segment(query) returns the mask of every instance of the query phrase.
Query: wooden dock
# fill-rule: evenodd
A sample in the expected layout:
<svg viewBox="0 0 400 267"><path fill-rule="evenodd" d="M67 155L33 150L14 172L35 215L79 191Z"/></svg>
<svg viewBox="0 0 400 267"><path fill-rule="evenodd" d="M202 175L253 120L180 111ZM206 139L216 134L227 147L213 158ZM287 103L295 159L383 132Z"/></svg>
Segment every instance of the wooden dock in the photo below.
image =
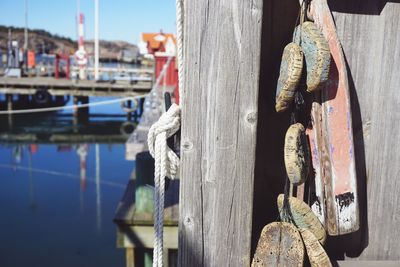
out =
<svg viewBox="0 0 400 267"><path fill-rule="evenodd" d="M58 133L46 135L34 134L16 134L0 133L0 141L9 144L15 143L16 144L56 144L65 145L70 144L93 143L105 143L109 144L124 143L126 139L126 137L120 134L107 135L87 134L58 134Z"/></svg>
<svg viewBox="0 0 400 267"><path fill-rule="evenodd" d="M153 213L152 207L153 201L153 193L151 187L144 184L140 184L135 178L136 176L134 171L129 181L124 194L117 208L114 221L117 225L117 247L125 249L126 253L126 267L142 266L146 267L152 265L152 253L154 238ZM164 266L176 266L178 243L178 226L179 210L178 206L179 196L179 180L173 180L170 184L169 188L166 192L165 199L164 224Z"/></svg>
<svg viewBox="0 0 400 267"><path fill-rule="evenodd" d="M154 68L133 68L115 67L100 67L99 69L99 73L123 73L142 74L147 74L152 75L154 72ZM88 73L94 73L94 67L86 67L87 74ZM79 67L75 66L71 66L71 70L77 72L79 71Z"/></svg>
<svg viewBox="0 0 400 267"><path fill-rule="evenodd" d="M57 79L50 77L40 77L26 78L28 77L18 78L0 77L0 93L7 94L12 94L33 95L39 90L47 90L47 92L54 96L61 96L70 95L79 97L80 96L88 97L86 96L123 97L142 95L150 91L152 87L152 82L139 82L135 84L123 83L97 82L90 80L81 80L77 81L64 79Z"/></svg>
<svg viewBox="0 0 400 267"><path fill-rule="evenodd" d="M91 143L125 143L130 133L135 129L137 122L133 120L123 120L125 116L114 117L120 120L116 120L106 117L92 115L90 118L104 118L101 120L89 119L77 122L74 119L72 115L61 116L59 115L52 116L50 120L43 120L41 115L27 117L24 115L20 115L15 117L12 125L8 124L8 117L0 117L0 142L7 143L30 144L68 144Z"/></svg>

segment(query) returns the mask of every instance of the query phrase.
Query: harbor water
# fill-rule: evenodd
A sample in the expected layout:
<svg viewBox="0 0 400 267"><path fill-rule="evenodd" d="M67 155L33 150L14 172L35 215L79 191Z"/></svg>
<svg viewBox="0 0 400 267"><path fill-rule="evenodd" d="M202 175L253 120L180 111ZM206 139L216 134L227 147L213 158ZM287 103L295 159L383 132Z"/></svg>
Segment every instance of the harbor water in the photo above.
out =
<svg viewBox="0 0 400 267"><path fill-rule="evenodd" d="M71 111L67 111L49 114L14 116L10 126L6 115L1 118L0 133L0 266L8 267L17 266L125 266L125 251L116 247L116 227L113 221L114 213L136 162L125 160L125 142L127 135L121 132L121 125L127 121L118 103L110 106L93 107L89 110L92 115L85 123L74 125ZM96 98L89 101L94 102L106 99Z"/></svg>

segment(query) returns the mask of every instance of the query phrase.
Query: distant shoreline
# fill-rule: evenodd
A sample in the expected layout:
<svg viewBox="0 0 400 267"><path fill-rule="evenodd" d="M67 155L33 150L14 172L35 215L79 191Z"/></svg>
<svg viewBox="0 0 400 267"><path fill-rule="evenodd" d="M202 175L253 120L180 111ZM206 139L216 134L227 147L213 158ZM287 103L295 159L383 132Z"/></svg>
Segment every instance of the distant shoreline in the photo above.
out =
<svg viewBox="0 0 400 267"><path fill-rule="evenodd" d="M62 53L73 54L77 48L77 41L70 38L51 33L42 29L28 29L29 36L28 41L28 49L36 52L34 53L50 53L48 54ZM124 55L129 54L136 61L139 55L138 54L139 50L136 45L125 41L112 41L100 40L100 59L104 61L120 61ZM0 52L4 54L7 49L8 32L11 28L12 39L18 41L22 48L24 41L24 28L11 26L0 25ZM85 43L85 47L89 55L93 54L94 46L93 40L87 40Z"/></svg>

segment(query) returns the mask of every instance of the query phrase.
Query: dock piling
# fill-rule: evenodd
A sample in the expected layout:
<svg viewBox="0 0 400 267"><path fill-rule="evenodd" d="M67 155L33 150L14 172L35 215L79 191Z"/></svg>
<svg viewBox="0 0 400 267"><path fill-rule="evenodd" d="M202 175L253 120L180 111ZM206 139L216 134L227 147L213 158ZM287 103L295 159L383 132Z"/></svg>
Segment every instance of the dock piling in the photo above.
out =
<svg viewBox="0 0 400 267"><path fill-rule="evenodd" d="M218 1L185 1L184 13L184 48L185 54L183 58L184 70L184 85L181 89L182 117L181 138L182 142L181 159L181 180L179 210L179 245L178 266L249 266L251 262L253 187L255 171L256 137L257 130L261 37L263 14L263 1L225 1L223 6ZM221 25L221 21L231 21Z"/></svg>
<svg viewBox="0 0 400 267"><path fill-rule="evenodd" d="M13 109L13 95L11 94L6 94L7 108L8 111L12 111ZM8 124L10 129L12 128L13 124L13 119L12 114L9 114L8 117Z"/></svg>

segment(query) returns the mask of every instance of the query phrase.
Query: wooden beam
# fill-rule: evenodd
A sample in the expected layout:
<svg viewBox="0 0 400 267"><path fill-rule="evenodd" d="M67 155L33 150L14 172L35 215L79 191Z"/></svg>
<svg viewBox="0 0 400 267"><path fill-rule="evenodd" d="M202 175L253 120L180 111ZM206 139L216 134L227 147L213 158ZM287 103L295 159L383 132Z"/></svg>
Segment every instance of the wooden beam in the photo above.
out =
<svg viewBox="0 0 400 267"><path fill-rule="evenodd" d="M250 253L251 243L253 188L256 140L261 40L262 8L263 0L248 1L211 0L209 1L185 1L184 44L184 62L185 74L182 102L182 144L179 247L179 266L249 266L251 259Z"/></svg>
<svg viewBox="0 0 400 267"><path fill-rule="evenodd" d="M49 77L44 78L42 77L28 78L26 77L17 79L5 77L0 77L0 93L5 94L18 94L31 95L35 94L37 90L46 89L51 94L57 96L67 95L84 96L112 96L116 97L131 96L137 96L144 95L150 91L152 87L152 82L140 82L132 85L128 83L118 83L112 84L108 82L99 83L92 80L81 80L77 83L72 80L62 79L57 79Z"/></svg>
<svg viewBox="0 0 400 267"><path fill-rule="evenodd" d="M122 226L118 226L117 233L117 248L128 248L132 247L145 248L153 248L154 242L154 227L151 225L147 226L141 225L126 225ZM164 226L164 248L169 249L178 249L178 226Z"/></svg>

